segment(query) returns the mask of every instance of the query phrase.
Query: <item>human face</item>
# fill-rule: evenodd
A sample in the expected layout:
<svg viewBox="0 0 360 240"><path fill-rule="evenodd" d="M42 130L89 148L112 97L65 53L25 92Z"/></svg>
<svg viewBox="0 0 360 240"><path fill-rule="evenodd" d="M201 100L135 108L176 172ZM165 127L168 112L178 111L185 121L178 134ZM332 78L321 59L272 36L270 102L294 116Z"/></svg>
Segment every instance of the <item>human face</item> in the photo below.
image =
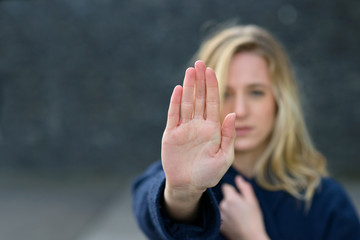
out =
<svg viewBox="0 0 360 240"><path fill-rule="evenodd" d="M228 78L226 85L225 93L221 111L222 120L228 113L235 112L236 116L235 125L236 131L235 148L235 152L245 152L262 151L266 145L273 128L275 119L276 104L271 85L271 79L268 65L265 59L259 55L249 52L242 52L234 55L230 63Z"/></svg>

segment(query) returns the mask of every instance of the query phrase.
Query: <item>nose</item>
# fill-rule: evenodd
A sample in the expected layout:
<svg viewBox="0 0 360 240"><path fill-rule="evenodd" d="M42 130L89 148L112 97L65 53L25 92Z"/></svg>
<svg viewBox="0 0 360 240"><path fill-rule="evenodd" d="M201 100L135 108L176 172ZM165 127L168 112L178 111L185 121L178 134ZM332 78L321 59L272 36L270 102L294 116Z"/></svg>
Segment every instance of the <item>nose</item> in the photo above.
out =
<svg viewBox="0 0 360 240"><path fill-rule="evenodd" d="M248 112L248 108L245 100L243 96L238 96L235 103L235 109L236 117L239 118L243 118L247 116Z"/></svg>

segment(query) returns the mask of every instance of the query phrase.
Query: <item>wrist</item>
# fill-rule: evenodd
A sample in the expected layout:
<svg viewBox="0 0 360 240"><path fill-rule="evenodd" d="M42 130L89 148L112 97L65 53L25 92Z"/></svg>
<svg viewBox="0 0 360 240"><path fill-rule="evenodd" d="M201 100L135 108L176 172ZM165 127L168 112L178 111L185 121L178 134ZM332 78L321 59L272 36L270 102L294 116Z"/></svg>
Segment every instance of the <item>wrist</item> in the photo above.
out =
<svg viewBox="0 0 360 240"><path fill-rule="evenodd" d="M176 189L169 187L165 186L164 194L165 206L169 216L177 220L184 222L190 222L194 220L198 214L198 210L200 202L201 197L204 191L192 191L181 189Z"/></svg>
<svg viewBox="0 0 360 240"><path fill-rule="evenodd" d="M166 199L177 202L182 202L187 203L196 202L200 199L202 195L206 190L198 190L190 189L178 188L174 188L166 184L165 186L164 195Z"/></svg>
<svg viewBox="0 0 360 240"><path fill-rule="evenodd" d="M165 191L165 196L172 200L177 201L193 202L199 200L199 199L206 190L206 188L201 188L195 187L190 184L180 184L175 184L175 185L170 183L166 177L165 184L165 188L164 193Z"/></svg>
<svg viewBox="0 0 360 240"><path fill-rule="evenodd" d="M252 234L248 235L250 237L246 237L243 239L254 240L270 240L270 238L267 234L266 232L255 232L257 231L253 232Z"/></svg>

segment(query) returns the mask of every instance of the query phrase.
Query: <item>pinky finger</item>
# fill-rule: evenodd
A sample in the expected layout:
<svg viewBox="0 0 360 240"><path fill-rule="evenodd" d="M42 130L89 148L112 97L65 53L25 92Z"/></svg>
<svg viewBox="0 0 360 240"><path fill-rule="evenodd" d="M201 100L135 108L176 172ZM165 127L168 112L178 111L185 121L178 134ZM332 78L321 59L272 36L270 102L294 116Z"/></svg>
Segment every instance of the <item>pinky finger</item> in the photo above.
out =
<svg viewBox="0 0 360 240"><path fill-rule="evenodd" d="M179 85L175 87L172 94L168 111L168 116L166 128L169 129L176 127L178 125L180 117L180 110L182 91L182 87Z"/></svg>

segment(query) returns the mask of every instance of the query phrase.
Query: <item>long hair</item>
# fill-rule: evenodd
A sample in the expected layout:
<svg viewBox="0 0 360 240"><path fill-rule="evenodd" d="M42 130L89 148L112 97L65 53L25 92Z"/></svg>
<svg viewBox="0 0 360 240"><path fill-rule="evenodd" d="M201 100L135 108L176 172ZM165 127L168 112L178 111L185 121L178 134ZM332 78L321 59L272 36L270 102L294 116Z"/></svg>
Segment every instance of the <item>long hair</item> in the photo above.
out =
<svg viewBox="0 0 360 240"><path fill-rule="evenodd" d="M249 52L260 55L267 61L271 76L272 88L274 94L277 107L274 128L271 134L269 142L265 150L256 163L254 170L254 177L258 184L269 191L283 190L298 198L310 203L316 189L320 182L322 176L327 176L326 163L324 158L315 148L310 138L306 127L301 109L296 83L291 69L289 60L283 48L277 40L267 31L257 26L251 25L246 26L233 26L219 31L203 42L195 57L205 62L207 66L213 68L218 78L221 104L223 101L223 97L226 85L228 71L230 62L234 54L241 52Z"/></svg>

